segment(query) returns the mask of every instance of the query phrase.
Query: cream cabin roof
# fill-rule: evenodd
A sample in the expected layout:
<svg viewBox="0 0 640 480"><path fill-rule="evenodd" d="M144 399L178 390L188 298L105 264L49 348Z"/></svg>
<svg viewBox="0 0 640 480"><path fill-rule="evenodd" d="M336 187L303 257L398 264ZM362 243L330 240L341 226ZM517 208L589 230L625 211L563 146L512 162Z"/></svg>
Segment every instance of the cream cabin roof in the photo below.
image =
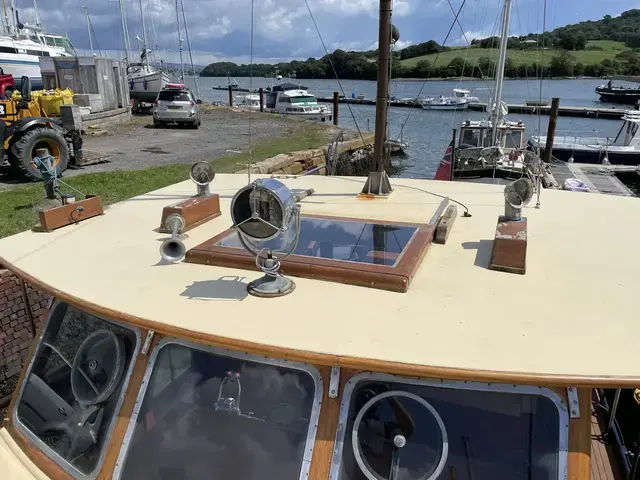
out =
<svg viewBox="0 0 640 480"><path fill-rule="evenodd" d="M426 189L468 204L473 218L457 218L446 245L431 245L406 294L295 277L297 288L291 295L271 300L245 296L245 283L260 276L261 272L182 263L166 265L160 263L159 245L168 236L157 232L163 207L195 194L195 186L190 180L110 206L105 215L49 233L26 232L0 240L0 256L4 264L65 295L135 318L229 339L229 345L237 345L237 340L319 354L321 363L351 365L354 358L415 365L424 373L432 367L450 368L442 376L472 378L479 371L500 373L496 378L510 381L519 376L543 379L548 383L640 385L640 364L636 356L640 327L637 298L640 290L640 203L639 199L547 190L542 192L541 209L525 208L528 219L527 273L523 276L487 270L498 215L504 211L503 187L470 183L393 179L394 194L387 200L357 200L365 179L309 176L281 180L291 188L314 188L316 193L302 201L302 212L329 215L427 223L442 199L415 189ZM247 183L247 175L218 175L210 187L221 196L222 216L187 232L185 243L188 250L230 227L229 204L234 193ZM229 281L229 277L242 277L242 283Z"/></svg>

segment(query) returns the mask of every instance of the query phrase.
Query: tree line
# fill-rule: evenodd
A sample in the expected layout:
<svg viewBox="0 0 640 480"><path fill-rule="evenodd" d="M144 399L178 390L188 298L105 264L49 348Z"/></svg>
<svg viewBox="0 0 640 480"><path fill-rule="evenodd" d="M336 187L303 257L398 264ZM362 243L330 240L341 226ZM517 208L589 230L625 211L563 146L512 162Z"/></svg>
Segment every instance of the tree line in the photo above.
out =
<svg viewBox="0 0 640 480"><path fill-rule="evenodd" d="M294 76L299 79L332 79L336 76L341 79L368 80L377 80L377 62L359 52L347 52L337 49L330 57L326 56L320 59L309 58L305 61L295 61L273 65L269 64L239 65L229 62L218 62L209 65L202 70L201 76L223 77L228 75L236 77L261 76L273 76L275 72L285 77ZM581 76L600 77L610 75L640 75L640 52L632 50L621 52L614 60L606 59L599 63L586 65L577 61L570 51L563 50L553 56L549 65L543 66L535 62L531 64L516 64L508 57L505 66L505 76L509 78L540 78ZM416 65L409 67L402 65L398 54L392 60L391 77L424 79L428 78L491 77L495 74L496 62L488 57L482 57L474 63L468 63L461 57L455 57L446 65L434 65L427 60L420 60Z"/></svg>

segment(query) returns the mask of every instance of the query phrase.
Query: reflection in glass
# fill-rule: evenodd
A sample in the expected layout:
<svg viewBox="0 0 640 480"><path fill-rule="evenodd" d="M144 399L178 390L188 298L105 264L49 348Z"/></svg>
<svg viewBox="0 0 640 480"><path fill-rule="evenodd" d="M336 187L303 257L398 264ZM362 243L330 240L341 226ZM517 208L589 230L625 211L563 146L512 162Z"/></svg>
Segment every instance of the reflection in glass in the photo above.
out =
<svg viewBox="0 0 640 480"><path fill-rule="evenodd" d="M121 478L128 479L262 479L299 480L305 446L309 429L316 384L310 374L294 369L221 356L178 344L167 344L161 348L154 364L148 388L145 393L125 459Z"/></svg>
<svg viewBox="0 0 640 480"><path fill-rule="evenodd" d="M560 419L558 409L552 400L541 395L457 389L376 381L360 381L351 396L338 478L344 480L392 479L395 472L395 480L414 480L430 478L443 452L443 437L436 418L422 403L410 397L414 395L429 403L441 419L444 429L448 451L442 472L434 478L442 480L486 480L504 479L523 480L555 480L559 479ZM360 412L374 398L373 404L361 416L361 425L356 429L358 437L354 439L352 435ZM394 448L393 440L399 433L406 438L406 445L401 448ZM358 448L372 475L364 473L358 461ZM398 390L410 395L406 397L397 395ZM384 393L394 393L377 401Z"/></svg>
<svg viewBox="0 0 640 480"><path fill-rule="evenodd" d="M67 462L84 474L91 473L97 466L121 395L125 377L135 349L137 340L135 333L128 329L95 317L65 304L57 304L47 326L17 407L17 414L19 422Z"/></svg>
<svg viewBox="0 0 640 480"><path fill-rule="evenodd" d="M357 221L307 217L302 216L300 227L300 237L298 246L293 253L296 255L369 264L376 264L390 266L395 266L412 239L418 228L417 226L405 226L389 224L379 224ZM263 243L256 249L267 248L276 251L287 251L293 246L295 231L291 229L282 236ZM214 245L214 246L243 249L234 231Z"/></svg>

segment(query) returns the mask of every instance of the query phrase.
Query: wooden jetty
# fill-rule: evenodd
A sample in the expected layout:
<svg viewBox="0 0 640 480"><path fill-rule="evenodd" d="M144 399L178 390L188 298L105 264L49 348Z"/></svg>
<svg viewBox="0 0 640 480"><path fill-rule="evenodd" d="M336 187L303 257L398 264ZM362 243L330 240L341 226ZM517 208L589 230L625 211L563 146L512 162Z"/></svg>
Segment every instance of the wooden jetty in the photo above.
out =
<svg viewBox="0 0 640 480"><path fill-rule="evenodd" d="M559 106L558 115L561 116L587 118L616 119L621 119L624 114L630 108L599 108L572 106ZM538 114L549 115L551 108L550 106L522 105L520 104L507 104L509 113L515 113L536 115ZM472 111L486 111L487 103L470 103L468 109Z"/></svg>
<svg viewBox="0 0 640 480"><path fill-rule="evenodd" d="M562 116L588 118L615 119L621 119L627 109L605 108L600 108L569 106L564 106L559 108L558 114ZM548 116L551 108L549 105L532 105L510 104L508 107L510 113L530 114L535 115L539 113ZM340 97L337 102L341 103L367 105L376 105L376 99L364 99ZM392 100L388 103L394 107L421 108L421 102L415 101ZM486 111L487 103L470 103L468 109L472 111ZM334 97L317 97L317 102L334 103Z"/></svg>
<svg viewBox="0 0 640 480"><path fill-rule="evenodd" d="M339 97L338 100L339 103L357 104L366 105L376 105L376 99L366 99ZM417 101L392 100L388 103L392 106L414 108L421 108L421 102ZM317 102L330 103L334 103L334 97L316 97Z"/></svg>
<svg viewBox="0 0 640 480"><path fill-rule="evenodd" d="M636 171L640 173L640 169L636 166L612 165L604 165L569 163L559 163L549 165L549 175L545 176L545 182L548 187L562 188L564 181L569 178L576 178L584 183L589 189L590 193L625 196L635 196L631 190L621 181L615 176L616 173Z"/></svg>

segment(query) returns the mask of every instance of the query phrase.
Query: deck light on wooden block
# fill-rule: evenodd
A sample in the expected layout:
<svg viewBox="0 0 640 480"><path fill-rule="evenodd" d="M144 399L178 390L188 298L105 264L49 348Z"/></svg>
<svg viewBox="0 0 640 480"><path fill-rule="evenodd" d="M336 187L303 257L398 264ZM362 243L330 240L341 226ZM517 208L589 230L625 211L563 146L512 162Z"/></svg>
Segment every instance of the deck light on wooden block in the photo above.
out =
<svg viewBox="0 0 640 480"><path fill-rule="evenodd" d="M89 196L88 194L86 199L65 204L59 207L39 211L40 229L49 232L55 229L85 220L104 213L102 202L100 196Z"/></svg>
<svg viewBox="0 0 640 480"><path fill-rule="evenodd" d="M177 214L184 218L184 226L181 231L184 232L189 230L221 215L219 197L217 194L211 194L209 185L215 177L215 172L211 164L207 162L197 162L191 167L190 174L190 178L197 186L197 193L192 197L169 206L164 207L162 214L159 231L162 233L172 233L167 228L166 223L169 216L173 214Z"/></svg>
<svg viewBox="0 0 640 480"><path fill-rule="evenodd" d="M505 198L505 215L499 216L496 229L491 259L489 269L520 274L526 274L527 227L527 218L522 216L522 208L532 199L534 191L533 183L527 178L522 178L507 185L504 192Z"/></svg>

